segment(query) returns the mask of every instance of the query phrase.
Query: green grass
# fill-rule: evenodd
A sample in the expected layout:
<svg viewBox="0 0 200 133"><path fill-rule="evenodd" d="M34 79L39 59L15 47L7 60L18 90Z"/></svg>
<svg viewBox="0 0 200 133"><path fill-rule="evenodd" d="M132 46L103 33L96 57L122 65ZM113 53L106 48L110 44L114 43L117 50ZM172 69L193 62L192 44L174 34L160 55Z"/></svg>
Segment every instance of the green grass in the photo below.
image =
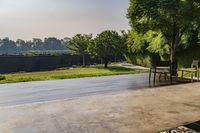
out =
<svg viewBox="0 0 200 133"><path fill-rule="evenodd" d="M106 69L102 67L104 66L100 66L96 67L90 67L80 68L82 67L70 69L65 68L58 70L47 71L37 72L22 72L6 74L3 75L7 78L3 80L0 80L0 84L7 83L25 82L34 81L48 80L61 79L77 78L88 77L101 76L114 75L129 74L133 74L146 72L147 71L132 70L127 68L116 66L111 66L108 68Z"/></svg>

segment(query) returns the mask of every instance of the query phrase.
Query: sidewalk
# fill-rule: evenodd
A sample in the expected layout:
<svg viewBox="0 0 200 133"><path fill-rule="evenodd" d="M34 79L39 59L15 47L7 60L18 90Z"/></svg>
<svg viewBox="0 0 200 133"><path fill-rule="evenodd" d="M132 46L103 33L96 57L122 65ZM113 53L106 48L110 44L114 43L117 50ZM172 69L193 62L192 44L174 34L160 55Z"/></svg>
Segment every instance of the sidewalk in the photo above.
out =
<svg viewBox="0 0 200 133"><path fill-rule="evenodd" d="M33 104L11 107L0 107L0 133L72 133L154 133L173 128L200 120L200 83L194 83L192 84L188 84L155 88L138 90L131 90L109 94L91 96L67 100L57 101L37 104Z"/></svg>
<svg viewBox="0 0 200 133"><path fill-rule="evenodd" d="M149 68L137 65L135 65L127 63L119 63L118 65L123 67L128 68L135 70L149 70Z"/></svg>

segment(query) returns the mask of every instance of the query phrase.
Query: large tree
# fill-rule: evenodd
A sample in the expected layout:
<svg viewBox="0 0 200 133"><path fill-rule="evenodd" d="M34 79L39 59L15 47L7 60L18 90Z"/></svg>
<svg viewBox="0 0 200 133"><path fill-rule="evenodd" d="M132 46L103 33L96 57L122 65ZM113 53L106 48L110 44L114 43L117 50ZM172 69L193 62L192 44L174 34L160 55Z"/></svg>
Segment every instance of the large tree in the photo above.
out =
<svg viewBox="0 0 200 133"><path fill-rule="evenodd" d="M87 53L88 55L88 51L87 51L89 43L90 43L92 39L92 35L90 34L91 35L83 34L85 35L78 34L76 35L67 43L67 47L70 51L72 54L77 54L82 55L83 59L83 66L85 66L85 57Z"/></svg>
<svg viewBox="0 0 200 133"><path fill-rule="evenodd" d="M105 66L106 69L108 65L108 62L110 58L111 57L121 54L122 51L124 50L122 46L123 46L123 41L121 37L117 32L113 31L112 31L106 30L108 31L105 31L97 35L97 36L94 40L94 45L92 46L95 51L95 52L98 57L103 59Z"/></svg>
<svg viewBox="0 0 200 133"><path fill-rule="evenodd" d="M162 34L162 35L166 41L170 48L170 58L172 62L173 66L171 67L175 68L177 60L177 51L178 47L182 42L184 39L184 37L188 35L190 31L194 30L199 29L200 23L200 1L198 0L130 0L130 5L128 11L128 15L127 15L130 21L130 23L133 29L137 30L138 32L145 33L149 31L150 30L163 33Z"/></svg>

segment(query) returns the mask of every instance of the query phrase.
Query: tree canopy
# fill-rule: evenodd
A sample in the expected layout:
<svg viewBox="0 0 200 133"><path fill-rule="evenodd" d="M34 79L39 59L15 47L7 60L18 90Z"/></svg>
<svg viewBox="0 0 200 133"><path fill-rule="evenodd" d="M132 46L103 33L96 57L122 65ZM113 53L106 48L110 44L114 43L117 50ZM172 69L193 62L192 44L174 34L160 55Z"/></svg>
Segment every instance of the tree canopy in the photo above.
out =
<svg viewBox="0 0 200 133"><path fill-rule="evenodd" d="M105 68L107 67L108 63L110 57L120 55L118 54L123 54L120 52L122 52L124 48L122 47L125 46L123 43L121 36L115 31L111 31L107 30L108 31L103 31L102 33L98 34L96 38L94 39L94 43L92 45L94 52L91 53L96 53L96 54L98 57L103 59L104 60Z"/></svg>
<svg viewBox="0 0 200 133"><path fill-rule="evenodd" d="M91 43L92 37L91 33L90 35L84 34L85 35L78 34L76 35L71 39L67 45L66 45L68 49L69 49L72 54L79 54L83 56L83 66L85 66L85 55L88 54L88 45Z"/></svg>
<svg viewBox="0 0 200 133"><path fill-rule="evenodd" d="M138 32L144 34L150 31L154 31L162 34L161 35L160 37L163 37L166 44L168 44L171 52L171 60L172 62L176 62L176 56L177 50L179 45L183 44L185 40L187 40L191 37L192 33L192 31L197 31L197 36L199 36L200 24L200 1L198 0L130 0L130 4L127 15L130 21L131 27Z"/></svg>

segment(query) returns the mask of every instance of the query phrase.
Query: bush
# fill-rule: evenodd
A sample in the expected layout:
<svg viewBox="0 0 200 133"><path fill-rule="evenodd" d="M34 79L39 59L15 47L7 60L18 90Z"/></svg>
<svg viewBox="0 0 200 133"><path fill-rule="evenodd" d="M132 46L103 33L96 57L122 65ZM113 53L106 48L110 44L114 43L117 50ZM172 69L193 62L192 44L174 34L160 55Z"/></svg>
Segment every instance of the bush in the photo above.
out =
<svg viewBox="0 0 200 133"><path fill-rule="evenodd" d="M36 55L36 53L34 52L29 51L29 52L24 53L24 56L28 57L32 57Z"/></svg>
<svg viewBox="0 0 200 133"><path fill-rule="evenodd" d="M63 54L59 52L53 52L49 54L52 56L61 56Z"/></svg>
<svg viewBox="0 0 200 133"><path fill-rule="evenodd" d="M178 66L181 67L191 67L192 61L195 60L200 60L200 55L199 53L200 49L200 45L192 45L187 48L185 49L180 49L180 52L179 50L177 57L178 55L177 59L178 57Z"/></svg>
<svg viewBox="0 0 200 133"><path fill-rule="evenodd" d="M140 65L146 67L151 67L152 65L152 59L151 55L144 55L140 54L137 54L127 57L126 58L129 64L130 63L137 65Z"/></svg>
<svg viewBox="0 0 200 133"><path fill-rule="evenodd" d="M3 75L0 75L0 80L5 80L7 78Z"/></svg>

